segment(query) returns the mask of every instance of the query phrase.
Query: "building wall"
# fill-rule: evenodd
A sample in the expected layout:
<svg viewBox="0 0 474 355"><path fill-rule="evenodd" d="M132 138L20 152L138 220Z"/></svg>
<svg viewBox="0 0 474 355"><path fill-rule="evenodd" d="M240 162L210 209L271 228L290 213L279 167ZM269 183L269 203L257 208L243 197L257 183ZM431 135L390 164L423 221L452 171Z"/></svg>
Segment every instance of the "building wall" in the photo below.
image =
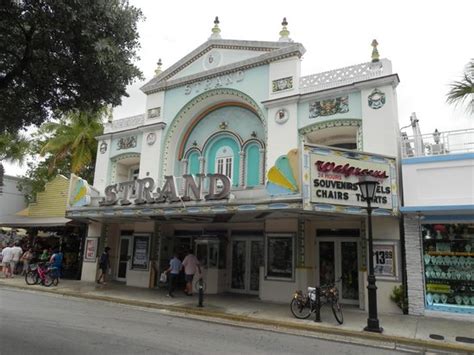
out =
<svg viewBox="0 0 474 355"><path fill-rule="evenodd" d="M51 182L46 183L44 191L37 193L36 203L30 203L29 208L29 217L64 217L66 209L69 185L69 179L61 175L57 175Z"/></svg>
<svg viewBox="0 0 474 355"><path fill-rule="evenodd" d="M17 187L18 182L22 179L12 176L4 175L3 182L2 193L0 193L0 216L12 215L18 212L27 207L25 196Z"/></svg>
<svg viewBox="0 0 474 355"><path fill-rule="evenodd" d="M418 206L452 206L469 205L474 206L474 154L455 154L451 155L422 157L404 159L402 163L402 174L404 182L404 187L403 191L405 207Z"/></svg>

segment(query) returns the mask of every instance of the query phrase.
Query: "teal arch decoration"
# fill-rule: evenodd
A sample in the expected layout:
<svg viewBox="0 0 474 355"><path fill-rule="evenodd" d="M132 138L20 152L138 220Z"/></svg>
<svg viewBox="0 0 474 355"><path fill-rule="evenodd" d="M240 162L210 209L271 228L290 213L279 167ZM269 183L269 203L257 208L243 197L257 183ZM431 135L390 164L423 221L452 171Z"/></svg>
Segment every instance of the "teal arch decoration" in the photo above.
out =
<svg viewBox="0 0 474 355"><path fill-rule="evenodd" d="M215 168L216 154L219 149L223 147L227 146L232 149L233 155L232 183L233 186L238 186L239 182L240 147L240 146L235 140L228 136L217 136L214 140L207 145L204 155L206 157L207 173L215 173Z"/></svg>
<svg viewBox="0 0 474 355"><path fill-rule="evenodd" d="M188 162L188 173L191 174L195 175L199 173L200 173L200 166L199 157L200 157L199 153L195 151L190 154L189 153Z"/></svg>
<svg viewBox="0 0 474 355"><path fill-rule="evenodd" d="M259 145L255 144L250 144L246 149L246 156L247 160L246 165L246 186L256 186L260 184L260 149Z"/></svg>

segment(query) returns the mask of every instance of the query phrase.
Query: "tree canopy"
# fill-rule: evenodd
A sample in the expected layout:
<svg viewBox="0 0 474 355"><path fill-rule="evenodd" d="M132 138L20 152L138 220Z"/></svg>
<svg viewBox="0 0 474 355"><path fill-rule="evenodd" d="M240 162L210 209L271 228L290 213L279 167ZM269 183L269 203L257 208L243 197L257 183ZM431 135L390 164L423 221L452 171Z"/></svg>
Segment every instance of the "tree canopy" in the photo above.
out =
<svg viewBox="0 0 474 355"><path fill-rule="evenodd" d="M19 1L7 0L0 4L0 128L13 132L32 124L39 125L56 112L64 113L74 109L79 110L96 110L105 105L120 105L122 96L127 96L126 86L141 76L141 71L132 63L138 58L136 52L139 47L137 24L142 17L141 11L122 0L25 0Z"/></svg>
<svg viewBox="0 0 474 355"><path fill-rule="evenodd" d="M450 84L450 90L447 96L447 103L457 105L466 104L466 112L469 114L474 114L474 57L466 66L464 74L462 79L454 82Z"/></svg>

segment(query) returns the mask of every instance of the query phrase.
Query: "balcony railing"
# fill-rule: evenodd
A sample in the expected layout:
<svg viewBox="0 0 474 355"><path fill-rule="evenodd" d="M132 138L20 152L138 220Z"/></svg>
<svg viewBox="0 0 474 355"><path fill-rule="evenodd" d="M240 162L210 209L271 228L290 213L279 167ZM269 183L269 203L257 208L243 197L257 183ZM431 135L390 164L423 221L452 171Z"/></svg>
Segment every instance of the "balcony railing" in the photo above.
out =
<svg viewBox="0 0 474 355"><path fill-rule="evenodd" d="M401 144L402 158L407 158L425 156L456 154L470 152L474 152L474 128L470 129L467 129L443 132L438 132L436 129L435 133L409 136L406 133L402 132L401 137Z"/></svg>

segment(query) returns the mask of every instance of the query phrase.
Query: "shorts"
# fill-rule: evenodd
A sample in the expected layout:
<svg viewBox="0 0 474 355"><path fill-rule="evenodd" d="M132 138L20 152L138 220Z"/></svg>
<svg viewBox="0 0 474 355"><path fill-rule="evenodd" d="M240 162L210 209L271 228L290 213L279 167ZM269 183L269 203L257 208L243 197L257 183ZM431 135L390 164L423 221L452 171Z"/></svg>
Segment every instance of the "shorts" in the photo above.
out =
<svg viewBox="0 0 474 355"><path fill-rule="evenodd" d="M189 274L185 274L185 281L188 282L192 282L194 277L194 274L188 275Z"/></svg>

